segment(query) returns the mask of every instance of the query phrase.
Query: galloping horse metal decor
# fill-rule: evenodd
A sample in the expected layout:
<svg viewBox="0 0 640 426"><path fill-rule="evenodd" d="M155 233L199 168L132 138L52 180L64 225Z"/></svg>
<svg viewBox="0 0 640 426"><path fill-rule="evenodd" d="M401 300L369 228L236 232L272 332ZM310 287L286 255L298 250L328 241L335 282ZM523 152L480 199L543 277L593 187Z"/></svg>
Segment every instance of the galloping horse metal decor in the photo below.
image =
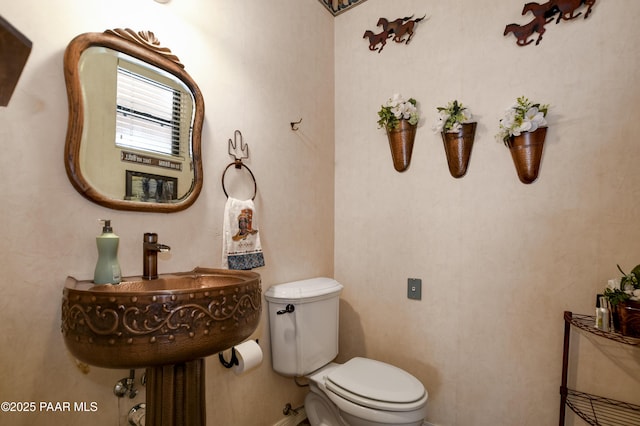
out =
<svg viewBox="0 0 640 426"><path fill-rule="evenodd" d="M390 21L385 18L380 17L376 25L382 27L382 31L377 34L370 30L365 31L363 38L367 38L369 41L369 50L381 52L389 38L391 38L397 43L401 43L408 44L411 40L413 36L416 24L425 19L426 13L422 18L412 19L413 15L406 17L400 18Z"/></svg>
<svg viewBox="0 0 640 426"><path fill-rule="evenodd" d="M535 40L532 37L534 33L539 33L535 44L538 45L542 39L545 32L545 25L549 23L555 19L557 25L561 20L568 21L577 18L582 14L582 11L578 12L576 11L583 6L588 7L584 16L585 20L590 14L597 0L549 0L548 2L541 4L533 2L526 3L523 8L522 15L526 15L529 11L534 16L533 20L526 24L520 25L514 23L509 24L505 27L504 36L512 32L516 38L518 46L527 46Z"/></svg>

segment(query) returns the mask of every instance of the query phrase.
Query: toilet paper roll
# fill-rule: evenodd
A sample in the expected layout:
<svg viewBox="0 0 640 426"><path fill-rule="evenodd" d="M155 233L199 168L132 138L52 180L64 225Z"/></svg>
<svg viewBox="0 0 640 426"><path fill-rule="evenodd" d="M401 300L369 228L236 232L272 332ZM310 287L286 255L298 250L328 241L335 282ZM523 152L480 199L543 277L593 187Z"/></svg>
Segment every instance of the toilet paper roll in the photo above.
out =
<svg viewBox="0 0 640 426"><path fill-rule="evenodd" d="M257 342L253 340L248 340L235 347L236 356L239 364L234 366L233 370L236 375L240 375L249 370L258 366L262 361L263 356L262 351Z"/></svg>

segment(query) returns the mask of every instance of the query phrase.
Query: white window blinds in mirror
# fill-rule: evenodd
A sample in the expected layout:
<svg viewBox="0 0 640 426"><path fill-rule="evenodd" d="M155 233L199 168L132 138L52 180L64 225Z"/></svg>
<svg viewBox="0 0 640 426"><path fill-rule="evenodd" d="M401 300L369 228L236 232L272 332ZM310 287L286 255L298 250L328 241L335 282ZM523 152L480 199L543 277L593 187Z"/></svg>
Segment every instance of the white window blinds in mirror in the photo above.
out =
<svg viewBox="0 0 640 426"><path fill-rule="evenodd" d="M128 69L118 66L117 73L116 126L116 145L121 147L168 155L183 158L189 154L183 150L188 149L188 144L181 144L180 140L189 141L191 128L188 107L184 105L188 100L188 95L176 89L145 77Z"/></svg>

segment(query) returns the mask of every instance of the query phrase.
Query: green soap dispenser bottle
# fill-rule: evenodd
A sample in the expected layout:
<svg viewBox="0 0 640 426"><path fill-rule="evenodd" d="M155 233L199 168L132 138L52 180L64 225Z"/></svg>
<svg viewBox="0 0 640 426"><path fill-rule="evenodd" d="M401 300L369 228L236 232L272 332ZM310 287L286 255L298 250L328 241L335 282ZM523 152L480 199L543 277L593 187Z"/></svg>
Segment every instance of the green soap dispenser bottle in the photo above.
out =
<svg viewBox="0 0 640 426"><path fill-rule="evenodd" d="M119 284L121 280L121 271L117 256L119 241L119 237L114 233L109 220L101 220L99 221L104 223L102 234L96 237L98 253L98 260L95 268L94 279L94 283L99 284Z"/></svg>

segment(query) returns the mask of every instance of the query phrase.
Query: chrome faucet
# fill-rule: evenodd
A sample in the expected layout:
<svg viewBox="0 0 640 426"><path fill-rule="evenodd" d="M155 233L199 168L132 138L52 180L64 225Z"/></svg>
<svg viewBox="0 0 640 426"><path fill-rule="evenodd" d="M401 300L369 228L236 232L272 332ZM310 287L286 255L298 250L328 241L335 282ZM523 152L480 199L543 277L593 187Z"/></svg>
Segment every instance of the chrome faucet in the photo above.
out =
<svg viewBox="0 0 640 426"><path fill-rule="evenodd" d="M157 252L166 252L170 251L170 247L166 245L158 243L158 235L155 233L145 233L143 240L143 272L142 279L149 280L158 278L157 267Z"/></svg>

